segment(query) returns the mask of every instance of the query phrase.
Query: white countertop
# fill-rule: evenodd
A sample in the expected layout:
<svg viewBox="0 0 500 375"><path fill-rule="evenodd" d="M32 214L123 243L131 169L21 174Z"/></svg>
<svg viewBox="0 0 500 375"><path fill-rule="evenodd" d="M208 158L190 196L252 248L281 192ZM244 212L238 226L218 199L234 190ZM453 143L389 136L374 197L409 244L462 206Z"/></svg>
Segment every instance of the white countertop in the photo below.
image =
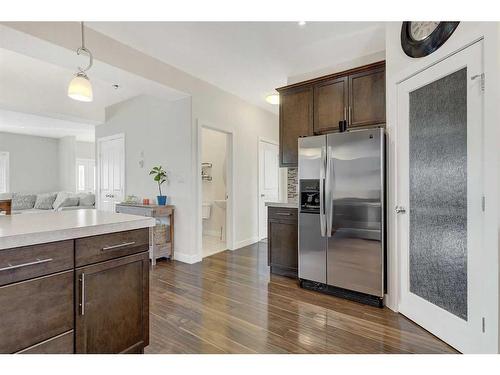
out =
<svg viewBox="0 0 500 375"><path fill-rule="evenodd" d="M155 226L155 218L108 212L91 209L77 210L10 215L0 216L0 250L17 247L77 238L142 228Z"/></svg>
<svg viewBox="0 0 500 375"><path fill-rule="evenodd" d="M289 208L298 208L298 203L296 202L266 202L265 205L268 206L272 207Z"/></svg>

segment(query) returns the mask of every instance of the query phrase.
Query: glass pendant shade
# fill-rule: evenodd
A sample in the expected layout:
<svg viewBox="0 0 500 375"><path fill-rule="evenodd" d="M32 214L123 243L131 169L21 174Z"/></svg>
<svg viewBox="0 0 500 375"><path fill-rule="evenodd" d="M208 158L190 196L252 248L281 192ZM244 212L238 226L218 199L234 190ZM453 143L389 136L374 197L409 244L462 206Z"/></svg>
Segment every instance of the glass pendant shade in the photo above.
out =
<svg viewBox="0 0 500 375"><path fill-rule="evenodd" d="M86 74L80 72L73 78L69 84L68 89L68 96L73 99L78 101L89 102L93 101L93 95L92 86Z"/></svg>

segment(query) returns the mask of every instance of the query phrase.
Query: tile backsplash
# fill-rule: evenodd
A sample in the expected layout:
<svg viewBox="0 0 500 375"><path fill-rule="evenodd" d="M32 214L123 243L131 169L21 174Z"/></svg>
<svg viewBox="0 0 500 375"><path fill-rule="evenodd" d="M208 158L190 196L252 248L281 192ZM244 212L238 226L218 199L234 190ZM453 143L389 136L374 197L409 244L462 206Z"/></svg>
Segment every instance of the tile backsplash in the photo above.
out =
<svg viewBox="0 0 500 375"><path fill-rule="evenodd" d="M298 169L296 168L287 168L287 196L288 202L295 203L299 202L298 201Z"/></svg>

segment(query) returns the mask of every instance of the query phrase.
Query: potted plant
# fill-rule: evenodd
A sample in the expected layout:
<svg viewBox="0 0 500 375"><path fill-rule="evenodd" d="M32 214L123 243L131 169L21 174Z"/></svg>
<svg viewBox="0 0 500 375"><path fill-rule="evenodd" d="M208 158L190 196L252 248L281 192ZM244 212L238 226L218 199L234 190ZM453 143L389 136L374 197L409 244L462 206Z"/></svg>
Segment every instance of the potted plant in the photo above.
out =
<svg viewBox="0 0 500 375"><path fill-rule="evenodd" d="M157 199L158 205L166 205L167 201L167 196L163 195L162 196L161 185L166 182L167 182L167 176L166 172L161 165L157 167L153 167L149 174L150 175L154 175L153 180L158 183L159 192L159 196L157 196Z"/></svg>

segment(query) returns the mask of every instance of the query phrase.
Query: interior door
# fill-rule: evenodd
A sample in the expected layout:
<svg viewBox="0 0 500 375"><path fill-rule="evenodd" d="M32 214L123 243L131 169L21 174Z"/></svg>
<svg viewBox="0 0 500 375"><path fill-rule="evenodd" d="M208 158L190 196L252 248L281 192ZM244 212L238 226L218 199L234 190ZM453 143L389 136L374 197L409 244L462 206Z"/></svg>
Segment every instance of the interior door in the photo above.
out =
<svg viewBox="0 0 500 375"><path fill-rule="evenodd" d="M259 239L267 238L267 208L265 205L266 202L275 202L279 201L279 152L278 145L261 140L259 143Z"/></svg>
<svg viewBox="0 0 500 375"><path fill-rule="evenodd" d="M488 314L488 301L499 297L482 295L481 286L487 280L481 273L486 261L481 255L483 214L482 207L482 135L483 97L481 77L483 71L482 42L478 42L404 81L398 85L398 137L397 141L398 179L398 240L401 253L400 295L400 312L462 352L482 352L485 338L485 318Z"/></svg>
<svg viewBox="0 0 500 375"><path fill-rule="evenodd" d="M98 140L98 154L99 160L98 164L99 186L98 195L99 193L99 210L115 212L115 204L124 200L124 192L125 194L124 183L125 164L124 157L124 137L113 137Z"/></svg>

